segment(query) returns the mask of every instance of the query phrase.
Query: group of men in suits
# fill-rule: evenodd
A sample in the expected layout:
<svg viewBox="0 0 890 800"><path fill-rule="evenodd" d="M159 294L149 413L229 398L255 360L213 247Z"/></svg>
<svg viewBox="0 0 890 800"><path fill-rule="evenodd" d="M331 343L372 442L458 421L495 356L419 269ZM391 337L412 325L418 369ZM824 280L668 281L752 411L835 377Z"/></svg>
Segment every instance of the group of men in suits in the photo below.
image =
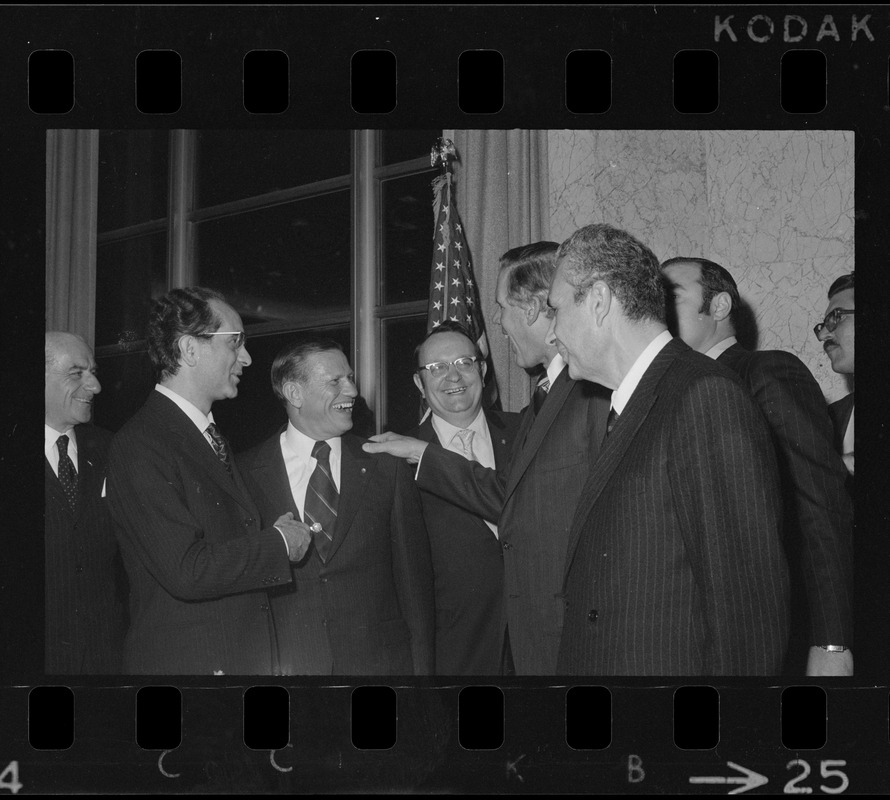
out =
<svg viewBox="0 0 890 800"><path fill-rule="evenodd" d="M382 434L365 443L350 432L357 387L346 356L332 340L300 337L277 354L271 385L288 420L269 440L235 458L213 420L212 403L236 396L242 371L251 363L239 314L211 289L174 289L152 305L148 351L160 379L145 404L113 439L87 423L98 383L89 346L68 334L47 334L47 671L167 674L404 675L771 675L786 669L818 676L852 674L851 510L843 466L818 385L797 358L784 353L749 353L734 340L738 290L726 270L704 259L672 259L661 266L651 251L623 230L591 224L561 244L541 242L511 250L500 260L495 314L518 365L540 375L532 400L519 416L482 408L485 362L464 328L444 322L417 345L414 380L431 413L411 435ZM852 284L816 331L835 365L852 352ZM119 548L129 581L129 624L121 601Z"/></svg>

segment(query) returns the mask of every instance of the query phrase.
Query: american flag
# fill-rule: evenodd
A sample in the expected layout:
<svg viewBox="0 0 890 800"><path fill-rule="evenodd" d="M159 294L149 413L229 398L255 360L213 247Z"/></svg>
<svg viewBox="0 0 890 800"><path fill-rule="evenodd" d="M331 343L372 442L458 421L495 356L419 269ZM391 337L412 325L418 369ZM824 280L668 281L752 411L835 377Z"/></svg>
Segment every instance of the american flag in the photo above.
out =
<svg viewBox="0 0 890 800"><path fill-rule="evenodd" d="M453 196L453 179L450 170L433 181L435 232L429 298L427 333L446 320L456 321L467 328L486 360L489 360L489 350L479 298L478 288L475 280L463 229ZM496 383L489 363L489 380L486 392L488 404L493 405L497 398Z"/></svg>

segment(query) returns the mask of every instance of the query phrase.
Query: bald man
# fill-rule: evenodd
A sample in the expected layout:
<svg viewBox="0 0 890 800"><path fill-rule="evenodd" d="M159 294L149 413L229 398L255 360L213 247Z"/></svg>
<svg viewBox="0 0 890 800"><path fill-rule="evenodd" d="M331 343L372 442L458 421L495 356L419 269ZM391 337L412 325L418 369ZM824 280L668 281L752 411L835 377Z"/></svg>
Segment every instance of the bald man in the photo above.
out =
<svg viewBox="0 0 890 800"><path fill-rule="evenodd" d="M92 350L81 337L65 332L47 332L45 339L45 669L47 674L119 674L125 625L124 602L126 583L112 523L102 494L110 433L90 424L94 397L101 389Z"/></svg>

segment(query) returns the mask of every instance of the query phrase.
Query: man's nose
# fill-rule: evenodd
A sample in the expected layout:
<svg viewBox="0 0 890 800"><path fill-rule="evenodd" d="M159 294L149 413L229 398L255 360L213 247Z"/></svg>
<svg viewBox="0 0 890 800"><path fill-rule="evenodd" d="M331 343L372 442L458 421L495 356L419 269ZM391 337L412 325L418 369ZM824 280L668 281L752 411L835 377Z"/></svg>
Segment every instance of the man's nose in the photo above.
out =
<svg viewBox="0 0 890 800"><path fill-rule="evenodd" d="M95 394L101 393L101 385L96 375L90 373L88 379L84 383L84 387L89 391Z"/></svg>
<svg viewBox="0 0 890 800"><path fill-rule="evenodd" d="M830 338L832 338L832 332L829 331L827 327L823 323L823 326L820 331L816 334L819 341L824 343L826 341Z"/></svg>
<svg viewBox="0 0 890 800"><path fill-rule="evenodd" d="M341 393L351 397L358 397L358 391L357 386L354 380L350 379L346 379L344 388Z"/></svg>
<svg viewBox="0 0 890 800"><path fill-rule="evenodd" d="M252 359L247 350L246 345L242 345L238 352L238 362L242 364L245 367L249 366L252 362Z"/></svg>

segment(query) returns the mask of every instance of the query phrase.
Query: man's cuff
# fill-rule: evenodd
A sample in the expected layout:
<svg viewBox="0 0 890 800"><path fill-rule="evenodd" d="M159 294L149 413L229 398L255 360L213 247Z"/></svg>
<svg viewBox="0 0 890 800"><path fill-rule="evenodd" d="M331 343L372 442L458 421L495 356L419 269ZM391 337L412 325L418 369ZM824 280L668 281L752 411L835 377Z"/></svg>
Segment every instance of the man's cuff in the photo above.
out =
<svg viewBox="0 0 890 800"><path fill-rule="evenodd" d="M273 526L281 535L285 545L287 555L289 560L290 554L287 539L281 529L276 526Z"/></svg>

